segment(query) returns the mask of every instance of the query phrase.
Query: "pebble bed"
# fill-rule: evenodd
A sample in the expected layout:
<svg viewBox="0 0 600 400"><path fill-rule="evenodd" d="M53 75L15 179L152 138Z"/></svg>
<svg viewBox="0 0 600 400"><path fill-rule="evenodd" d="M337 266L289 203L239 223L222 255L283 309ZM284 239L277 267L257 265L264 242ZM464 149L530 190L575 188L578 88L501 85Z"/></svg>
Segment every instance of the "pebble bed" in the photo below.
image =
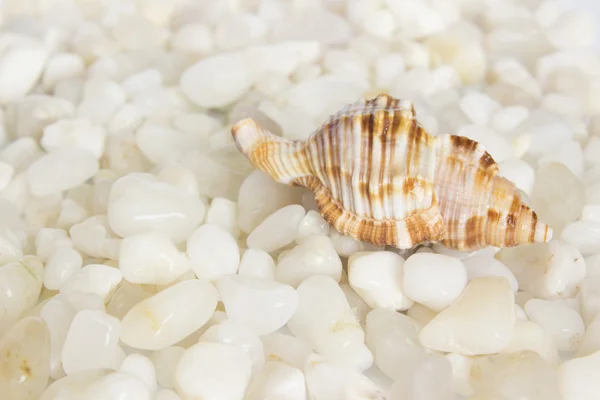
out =
<svg viewBox="0 0 600 400"><path fill-rule="evenodd" d="M0 45L0 396L1 400L308 400L592 400L600 398L600 58L592 46L596 28L590 16L541 0L222 0L3 0ZM322 219L309 192L276 183L252 167L231 142L230 126L248 115L285 138L303 139L343 105L382 92L413 100L420 121L432 134L455 133L482 142L500 165L501 174L514 181L527 201L554 230L554 240L545 244L461 253L433 243L405 251L376 247L339 234Z"/></svg>

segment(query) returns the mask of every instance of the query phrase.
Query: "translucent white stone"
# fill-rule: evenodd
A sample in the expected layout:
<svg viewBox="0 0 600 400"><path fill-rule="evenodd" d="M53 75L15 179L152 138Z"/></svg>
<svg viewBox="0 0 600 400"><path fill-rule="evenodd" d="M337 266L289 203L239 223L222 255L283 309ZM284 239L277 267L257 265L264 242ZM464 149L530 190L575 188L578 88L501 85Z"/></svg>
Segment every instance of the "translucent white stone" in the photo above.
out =
<svg viewBox="0 0 600 400"><path fill-rule="evenodd" d="M557 384L557 377L556 368L546 363L537 353L526 351L520 353L510 354L501 354L488 357L479 357L474 359L472 384L477 394L483 398L505 398L509 399L525 398L535 400L560 400Z"/></svg>
<svg viewBox="0 0 600 400"><path fill-rule="evenodd" d="M37 400L47 386L50 369L51 347L49 330L44 321L36 317L28 317L21 320L5 333L0 340L0 353L2 357L0 372L0 386L3 399Z"/></svg>
<svg viewBox="0 0 600 400"><path fill-rule="evenodd" d="M600 222L600 204L586 204L582 209L581 216L581 220L586 221Z"/></svg>
<svg viewBox="0 0 600 400"><path fill-rule="evenodd" d="M22 312L34 305L39 296L42 282L43 270L43 265L38 259L28 255L17 261L10 262L0 267L0 331L3 331L15 322Z"/></svg>
<svg viewBox="0 0 600 400"><path fill-rule="evenodd" d="M229 51L247 47L252 44L263 41L267 31L267 27L265 21L257 15L246 13L240 13L227 19L219 24L215 32L215 44L222 50Z"/></svg>
<svg viewBox="0 0 600 400"><path fill-rule="evenodd" d="M298 233L297 242L301 242L311 237L320 235L327 236L329 229L329 223L326 222L319 212L313 210L309 210L304 217L301 222L298 228Z"/></svg>
<svg viewBox="0 0 600 400"><path fill-rule="evenodd" d="M265 359L264 347L259 337L245 326L231 319L227 319L211 326L203 333L198 342L217 342L236 346L243 350L247 355L251 362L253 367L253 371L258 371L263 366Z"/></svg>
<svg viewBox="0 0 600 400"><path fill-rule="evenodd" d="M523 106L515 105L517 106L510 106L502 108L495 113L491 120L491 127L496 131L500 133L510 133L522 123L526 120L529 115L529 109Z"/></svg>
<svg viewBox="0 0 600 400"><path fill-rule="evenodd" d="M190 270L191 266L190 262L186 255L178 250L169 238L162 232L155 231L131 236L124 238L120 246L118 265L124 279L132 283L147 284L157 284L162 285L170 283L186 272Z"/></svg>
<svg viewBox="0 0 600 400"><path fill-rule="evenodd" d="M31 192L34 196L43 196L61 192L72 188L86 181L92 177L98 172L99 166L97 161L93 153L86 149L76 148L62 148L47 154L30 165L27 171L27 177Z"/></svg>
<svg viewBox="0 0 600 400"><path fill-rule="evenodd" d="M348 283L343 283L339 285L345 295L349 305L353 312L359 323L363 329L366 327L366 320L367 314L371 311L371 307L354 291Z"/></svg>
<svg viewBox="0 0 600 400"><path fill-rule="evenodd" d="M213 48L213 40L212 33L209 27L201 24L186 24L173 33L171 40L171 44L172 48L180 52L191 53L203 55L209 54Z"/></svg>
<svg viewBox="0 0 600 400"><path fill-rule="evenodd" d="M586 273L586 264L581 254L575 246L567 244L559 240L554 240L544 244L503 249L496 255L497 259L510 268L517 278L520 289L528 292L539 298L569 298L577 293L577 289L584 278Z"/></svg>
<svg viewBox="0 0 600 400"><path fill-rule="evenodd" d="M197 277L213 280L226 275L233 275L237 272L240 260L239 249L235 240L230 233L217 225L205 224L196 229L187 240L187 254L190 260L192 269Z"/></svg>
<svg viewBox="0 0 600 400"><path fill-rule="evenodd" d="M469 282L476 278L494 276L505 277L509 282L514 293L518 292L518 282L515 276L508 267L507 267L495 258L488 256L484 254L480 255L477 254L473 256L462 260L467 272L467 276Z"/></svg>
<svg viewBox="0 0 600 400"><path fill-rule="evenodd" d="M120 15L117 21L112 27L112 34L115 39L124 49L131 50L140 50L138 49L161 47L166 41L168 37L168 31L165 29L153 23L143 15L136 13L124 14Z"/></svg>
<svg viewBox="0 0 600 400"><path fill-rule="evenodd" d="M162 82L162 76L158 70L150 68L148 68L135 73L131 75L122 82L122 87L129 97L134 95L139 92L141 92L150 88L156 88L161 86Z"/></svg>
<svg viewBox="0 0 600 400"><path fill-rule="evenodd" d="M85 370L107 368L112 368L118 346L121 329L119 320L101 311L89 310L83 310L76 314L69 328L62 351L62 362L64 370L68 375Z"/></svg>
<svg viewBox="0 0 600 400"><path fill-rule="evenodd" d="M351 366L340 362L336 362L316 354L312 354L306 359L304 370L307 392L310 399L317 400L324 400L348 398L359 399L374 399L381 400L385 399L383 391L362 373Z"/></svg>
<svg viewBox="0 0 600 400"><path fill-rule="evenodd" d="M207 212L206 219L206 223L219 226L230 233L232 236L237 237L239 234L239 228L237 222L237 204L229 199L221 198L213 198Z"/></svg>
<svg viewBox="0 0 600 400"><path fill-rule="evenodd" d="M136 353L132 353L125 358L120 367L120 371L129 373L137 377L146 384L150 392L154 393L157 389L156 370L151 360L147 357L141 354Z"/></svg>
<svg viewBox="0 0 600 400"><path fill-rule="evenodd" d="M49 58L45 66L42 79L43 84L45 88L50 89L54 87L59 81L69 78L73 78L82 76L85 68L84 60L77 54L64 52L66 53L58 53Z"/></svg>
<svg viewBox="0 0 600 400"><path fill-rule="evenodd" d="M476 355L496 353L508 345L515 325L516 319L514 308L514 294L507 279L497 277L487 277L485 278L476 278L469 283L462 294L453 302L451 306L441 312L428 323L420 332L419 339L423 346L434 350L450 352L466 355Z"/></svg>
<svg viewBox="0 0 600 400"><path fill-rule="evenodd" d="M276 280L280 282L288 284L295 287L308 278L317 275L326 275L338 282L340 281L342 272L342 263L332 243L331 239L326 236L315 236L304 241L292 249L278 262L276 272Z"/></svg>
<svg viewBox="0 0 600 400"><path fill-rule="evenodd" d="M92 152L97 159L100 159L104 151L106 136L106 130L102 127L97 125L93 125L89 120L80 118L74 119L61 119L45 127L40 142L41 145L48 153L63 148L77 148L86 149Z"/></svg>
<svg viewBox="0 0 600 400"><path fill-rule="evenodd" d="M252 85L252 69L247 67L245 56L243 52L233 52L205 58L192 65L182 73L179 84L185 95L198 106L204 108L223 107L233 102L242 96Z"/></svg>
<svg viewBox="0 0 600 400"><path fill-rule="evenodd" d="M203 326L209 319L216 308L218 294L216 288L206 281L198 280L187 280L178 283L144 300L132 307L122 320L122 328L121 341L131 347L149 350L159 350L175 344Z"/></svg>
<svg viewBox="0 0 600 400"><path fill-rule="evenodd" d="M251 361L241 348L228 344L203 342L195 345L186 350L181 359L175 372L175 382L177 390L184 398L217 398L225 400L241 399L250 380L251 374Z"/></svg>
<svg viewBox="0 0 600 400"><path fill-rule="evenodd" d="M99 296L106 302L114 292L117 286L121 282L123 275L119 269L107 265L99 264L88 264L76 272L60 289L61 293L65 293L76 292L94 294Z"/></svg>
<svg viewBox="0 0 600 400"><path fill-rule="evenodd" d="M53 379L57 379L65 375L62 365L62 351L69 327L76 312L65 299L56 296L43 305L40 311L40 316L46 323L49 329L51 345L50 370L50 375Z"/></svg>
<svg viewBox="0 0 600 400"><path fill-rule="evenodd" d="M291 205L284 207L270 215L251 232L247 239L248 247L260 249L269 253L285 246L293 242L298 236L298 228L306 213L304 208L299 205Z"/></svg>
<svg viewBox="0 0 600 400"><path fill-rule="evenodd" d="M297 198L297 190L290 186L278 183L272 179L265 173L261 171L253 171L244 181L239 190L238 203L238 222L241 230L247 233L251 232L267 217L278 210L288 205L293 204Z"/></svg>
<svg viewBox="0 0 600 400"><path fill-rule="evenodd" d="M77 108L77 116L90 119L93 123L101 124L107 122L121 105L125 103L126 95L121 86L117 83L109 79L102 77L95 77L86 79L83 88L83 100Z"/></svg>
<svg viewBox="0 0 600 400"><path fill-rule="evenodd" d="M561 239L565 242L573 245L584 255L591 255L600 253L600 222L592 221L582 221L576 221L566 226L561 234Z"/></svg>
<svg viewBox="0 0 600 400"><path fill-rule="evenodd" d="M473 359L470 357L451 353L446 355L447 360L451 363L454 384L454 388L457 394L464 396L469 396L473 394L473 389L471 383L471 370L473 363Z"/></svg>
<svg viewBox="0 0 600 400"><path fill-rule="evenodd" d="M567 167L576 176L582 176L584 169L584 157L581 145L577 140L570 140L562 144L552 151L545 154L539 158L538 163L539 167L552 163L561 163Z"/></svg>
<svg viewBox="0 0 600 400"><path fill-rule="evenodd" d="M336 360L359 369L364 370L370 367L373 361L373 356L364 343L365 334L349 306L343 292L334 279L328 276L318 275L307 279L298 286L299 305L297 311L287 324L288 328L294 335L308 344L319 353L331 360Z"/></svg>
<svg viewBox="0 0 600 400"><path fill-rule="evenodd" d="M305 343L293 336L277 332L261 337L265 354L265 359L268 361L278 361L286 363L293 367L300 369L304 368L306 358L312 353L312 349Z"/></svg>
<svg viewBox="0 0 600 400"><path fill-rule="evenodd" d="M413 301L408 298L404 293L403 288L403 273L404 259L395 253L388 251L380 252L362 252L354 253L348 261L348 277L350 286L360 295L371 308L386 308L399 311L408 309L413 305Z"/></svg>
<svg viewBox="0 0 600 400"><path fill-rule="evenodd" d="M406 315L423 325L425 325L431 321L437 314L436 312L418 303L416 303L407 311Z"/></svg>
<svg viewBox="0 0 600 400"><path fill-rule="evenodd" d="M14 173L14 167L11 165L5 162L0 161L0 192L8 185L13 177Z"/></svg>
<svg viewBox="0 0 600 400"><path fill-rule="evenodd" d="M274 332L286 324L298 307L298 296L295 290L290 286L277 282L261 280L255 278L238 276L220 278L217 283L220 299L223 303L227 314L230 319L239 323L248 328L254 333L260 336Z"/></svg>
<svg viewBox="0 0 600 400"><path fill-rule="evenodd" d="M417 253L409 257L404 264L404 270L403 287L405 295L412 300L420 303L435 311L439 311L447 307L461 294L467 283L467 275L466 270L461 261L449 256L438 254ZM434 280L430 277L436 277Z"/></svg>
<svg viewBox="0 0 600 400"><path fill-rule="evenodd" d="M160 386L167 389L174 389L174 376L176 367L185 351L183 347L171 346L154 352L151 358L155 368L157 381Z"/></svg>
<svg viewBox="0 0 600 400"><path fill-rule="evenodd" d="M27 93L31 90L42 73L47 54L43 46L39 43L33 41L20 45L13 45L4 50L0 59L0 103L4 104L18 99Z"/></svg>
<svg viewBox="0 0 600 400"><path fill-rule="evenodd" d="M260 400L274 398L285 400L306 400L306 390L303 372L299 369L278 361L271 361L266 363L262 369L254 376L248 387L244 398L247 400Z"/></svg>
<svg viewBox="0 0 600 400"><path fill-rule="evenodd" d="M542 326L535 322L529 321L518 321L515 326L510 342L503 352L508 353L518 353L524 351L532 351L538 354L550 365L557 365L559 361L559 354L553 338Z"/></svg>
<svg viewBox="0 0 600 400"><path fill-rule="evenodd" d="M499 164L499 174L514 183L518 189L530 195L535 181L535 170L526 162L517 158L512 158L506 160Z"/></svg>
<svg viewBox="0 0 600 400"><path fill-rule="evenodd" d="M267 253L262 250L254 249L247 249L242 255L238 271L238 275L252 277L258 279L271 280L275 280L275 263L272 257Z"/></svg>
<svg viewBox="0 0 600 400"><path fill-rule="evenodd" d="M182 156L196 145L196 138L192 136L161 125L150 123L146 123L139 128L136 132L136 144L144 156L149 160L155 164L161 164L180 160Z"/></svg>
<svg viewBox="0 0 600 400"><path fill-rule="evenodd" d="M120 239L116 239L109 226L109 221L105 215L96 215L86 219L80 223L74 224L69 230L72 239L76 249L92 257L101 258L107 258L113 260L117 259L120 243Z"/></svg>
<svg viewBox="0 0 600 400"><path fill-rule="evenodd" d="M402 375L394 384L392 388L392 399L420 399L455 400L453 375L451 365L448 359L441 355L435 354L431 354L425 356L409 369L407 374Z"/></svg>
<svg viewBox="0 0 600 400"><path fill-rule="evenodd" d="M185 240L200 223L204 217L205 211L204 204L198 199L189 195L183 190L174 186L148 178L141 174L131 174L120 178L112 185L107 214L111 229L117 234L123 237L153 230L161 231L169 236L174 242L179 243Z"/></svg>
<svg viewBox="0 0 600 400"><path fill-rule="evenodd" d="M159 391L158 391L156 395L155 400L181 400L181 399L177 394L177 393L169 389L163 389Z"/></svg>
<svg viewBox="0 0 600 400"><path fill-rule="evenodd" d="M36 254L42 261L46 262L55 249L62 247L72 247L73 243L65 230L54 228L42 228L37 232L35 240Z"/></svg>
<svg viewBox="0 0 600 400"><path fill-rule="evenodd" d="M67 282L75 274L81 269L83 260L81 255L71 247L67 246L63 246L55 249L49 256L44 269L44 286L51 290L57 290Z"/></svg>
<svg viewBox="0 0 600 400"><path fill-rule="evenodd" d="M543 300L539 299L531 299L525 304L524 309L531 321L535 322L544 328L552 337L559 351L572 351L577 350L583 338L585 331L585 326L581 317L576 311L556 301Z"/></svg>
<svg viewBox="0 0 600 400"><path fill-rule="evenodd" d="M487 94L476 92L469 92L462 97L459 104L460 108L471 121L476 124L485 126L493 115L501 109L501 105L487 95Z"/></svg>
<svg viewBox="0 0 600 400"><path fill-rule="evenodd" d="M598 393L600 390L600 382L597 378L596 372L600 367L600 351L597 351L585 357L576 358L566 361L560 366L558 374L558 383L563 400L574 400L585 399L589 397L591 393Z"/></svg>
<svg viewBox="0 0 600 400"><path fill-rule="evenodd" d="M409 374L412 367L422 359L425 354L425 349L421 346L418 337L422 324L403 314L397 313L393 310L376 309L367 314L366 327L366 342L369 348L373 352L375 363L379 369L389 377L395 380L405 374ZM405 360L401 363L397 363L399 359Z"/></svg>

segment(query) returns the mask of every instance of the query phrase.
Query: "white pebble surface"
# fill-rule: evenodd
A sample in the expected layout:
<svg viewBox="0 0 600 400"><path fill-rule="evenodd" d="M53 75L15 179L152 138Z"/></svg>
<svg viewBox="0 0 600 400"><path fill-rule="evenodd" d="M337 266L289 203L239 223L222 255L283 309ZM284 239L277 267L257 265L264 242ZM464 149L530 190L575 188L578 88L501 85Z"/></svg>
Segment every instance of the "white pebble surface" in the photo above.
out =
<svg viewBox="0 0 600 400"><path fill-rule="evenodd" d="M1 1L0 64L0 394L1 400L345 400L593 400L600 389L600 60L596 32L600 22L582 2L430 0L35 1ZM446 247L443 240L419 243L407 250L361 240L338 230L320 210L312 190L274 179L238 150L230 129L243 118L252 118L283 140L305 140L344 106L383 93L412 101L417 121L431 136L462 135L477 141L496 161L499 175L513 183L521 197L554 232L548 243L462 250ZM452 210L490 197L452 197L434 185L446 229ZM398 140L393 175L402 179L407 144ZM333 170L317 179L348 173L349 147ZM408 204L394 202L401 209L422 207L418 184ZM334 189L337 205L349 203L344 184ZM506 220L495 227L487 221L485 234L502 235ZM451 175L459 187L473 176ZM479 204L482 216L496 204ZM472 214L462 213L460 220L470 226ZM429 166L438 183L441 169Z"/></svg>

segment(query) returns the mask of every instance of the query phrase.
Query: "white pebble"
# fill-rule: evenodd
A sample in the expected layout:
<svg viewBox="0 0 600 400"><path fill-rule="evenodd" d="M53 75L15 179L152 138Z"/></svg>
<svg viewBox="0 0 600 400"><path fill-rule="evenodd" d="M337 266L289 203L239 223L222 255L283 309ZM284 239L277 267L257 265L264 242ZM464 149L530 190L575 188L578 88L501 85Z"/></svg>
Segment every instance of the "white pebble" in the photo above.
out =
<svg viewBox="0 0 600 400"><path fill-rule="evenodd" d="M232 52L205 58L192 65L182 73L179 83L181 89L186 96L199 107L207 108L222 107L229 105L241 97L252 86L252 69L248 67L244 52Z"/></svg>
<svg viewBox="0 0 600 400"><path fill-rule="evenodd" d="M111 80L104 78L89 78L85 83L83 87L83 100L77 108L77 117L87 118L94 123L100 124L108 122L113 115L121 105L125 103L126 95L121 86L117 83Z"/></svg>
<svg viewBox="0 0 600 400"><path fill-rule="evenodd" d="M163 78L159 71L155 69L145 69L131 75L122 82L123 89L130 98L137 93L151 89L160 88Z"/></svg>
<svg viewBox="0 0 600 400"><path fill-rule="evenodd" d="M350 285L365 301L372 308L386 308L398 311L406 310L413 305L413 301L404 294L403 287L403 273L404 259L395 253L388 251L380 252L359 252L352 255L348 261L348 277Z"/></svg>
<svg viewBox="0 0 600 400"><path fill-rule="evenodd" d="M155 368L157 381L160 386L164 388L170 389L174 388L174 380L175 370L181 358L185 352L184 348L175 346L171 346L154 352L151 358Z"/></svg>
<svg viewBox="0 0 600 400"><path fill-rule="evenodd" d="M585 331L585 326L581 317L576 311L558 302L538 299L531 299L525 304L524 309L531 321L535 322L541 326L552 336L559 351L572 351L577 350L583 338Z"/></svg>
<svg viewBox="0 0 600 400"><path fill-rule="evenodd" d="M514 310L514 295L509 283L506 279L498 277L488 277L484 278L476 278L468 284L464 291L452 305L438 314L420 331L419 340L424 346L433 350L456 353L466 355L477 355L497 353L508 345L516 322L516 316Z"/></svg>
<svg viewBox="0 0 600 400"><path fill-rule="evenodd" d="M279 249L293 242L298 237L298 228L306 213L304 208L299 205L291 205L282 208L269 216L252 231L248 237L247 242L249 248L255 248L263 250L269 253Z"/></svg>
<svg viewBox="0 0 600 400"><path fill-rule="evenodd" d="M186 350L181 359L175 372L175 379L177 391L185 398L217 398L225 400L231 400L242 399L246 388L250 380L251 372L251 362L247 355L239 348L228 344L203 342L195 345Z"/></svg>
<svg viewBox="0 0 600 400"><path fill-rule="evenodd" d="M59 82L66 79L79 77L83 75L85 67L83 59L79 55L72 53L58 53L49 58L49 59L45 66L42 81L45 88L49 89L53 88Z"/></svg>
<svg viewBox="0 0 600 400"><path fill-rule="evenodd" d="M65 375L62 364L62 351L70 325L76 313L75 309L63 298L59 296L55 296L42 306L40 310L40 316L46 323L48 327L50 335L50 348L51 352L50 363L50 375L53 379L57 379Z"/></svg>
<svg viewBox="0 0 600 400"><path fill-rule="evenodd" d="M28 45L15 45L4 50L0 58L0 103L5 104L16 100L27 93L31 90L42 73L47 54L46 50L39 44L33 42Z"/></svg>
<svg viewBox="0 0 600 400"><path fill-rule="evenodd" d="M95 175L98 171L99 167L98 162L93 153L86 149L74 148L63 148L47 154L30 165L27 171L27 176L30 189L32 194L36 196L43 196L61 192L72 188L83 183Z"/></svg>
<svg viewBox="0 0 600 400"><path fill-rule="evenodd" d="M596 316L586 327L585 333L575 357L580 357L587 356L595 352L600 350L600 317Z"/></svg>
<svg viewBox="0 0 600 400"><path fill-rule="evenodd" d="M102 127L97 125L93 125L89 120L81 118L74 119L61 119L45 127L39 144L48 152L63 148L77 148L86 149L92 152L97 159L100 159L104 152L106 136L106 130Z"/></svg>
<svg viewBox="0 0 600 400"><path fill-rule="evenodd" d="M391 86L398 75L404 72L405 66L404 58L400 54L394 53L387 53L379 56L375 61L375 73L377 86L382 87L387 87Z"/></svg>
<svg viewBox="0 0 600 400"><path fill-rule="evenodd" d="M159 350L175 344L203 326L209 319L216 308L218 294L216 288L206 281L196 280L187 280L178 283L138 303L129 310L122 320L122 330L121 339L124 344L138 349Z"/></svg>
<svg viewBox="0 0 600 400"><path fill-rule="evenodd" d="M205 224L195 230L187 241L187 254L191 263L191 267L197 277L213 280L223 276L236 274L238 269L240 260L239 249L235 240L231 234L217 225Z"/></svg>
<svg viewBox="0 0 600 400"><path fill-rule="evenodd" d="M435 311L440 311L447 307L461 294L467 283L467 273L465 268L461 261L446 255L435 254L419 253L409 257L404 264L404 270L403 289L407 297L414 301L422 304Z"/></svg>
<svg viewBox="0 0 600 400"><path fill-rule="evenodd" d="M114 292L117 286L122 281L122 272L118 269L107 265L97 264L88 264L76 272L60 289L61 293L70 293L75 292L93 294L100 296L106 302Z"/></svg>
<svg viewBox="0 0 600 400"><path fill-rule="evenodd" d="M277 332L261 337L263 344L266 361L278 361L283 362L301 370L304 368L306 358L314 351L310 348L306 343L291 335L290 335Z"/></svg>
<svg viewBox="0 0 600 400"><path fill-rule="evenodd" d="M146 384L150 392L154 393L157 389L156 372L155 368L151 360L146 356L136 353L132 353L124 359L120 367L120 371L130 373L138 378Z"/></svg>
<svg viewBox="0 0 600 400"><path fill-rule="evenodd" d="M220 278L216 285L219 290L220 298L224 305L227 314L230 319L239 323L248 328L254 333L260 336L272 333L286 324L298 307L298 296L295 290L290 286L275 282L240 276Z"/></svg>
<svg viewBox="0 0 600 400"><path fill-rule="evenodd" d="M108 225L108 221L105 215L96 215L86 219L83 221L72 226L69 231L75 247L81 252L93 257L102 258L107 258L113 260L117 259L119 250L120 240L115 238Z"/></svg>
<svg viewBox="0 0 600 400"><path fill-rule="evenodd" d="M297 291L299 299L298 309L288 323L288 328L296 337L310 345L315 351L331 360L335 360L345 363L361 370L369 368L373 361L373 356L364 343L365 334L349 306L344 294L335 280L328 276L318 275L307 279L298 286Z"/></svg>
<svg viewBox="0 0 600 400"><path fill-rule="evenodd" d="M254 376L246 391L244 399L249 400L280 399L283 400L306 400L306 390L303 371L288 365L282 362L272 361L266 363L262 369Z"/></svg>
<svg viewBox="0 0 600 400"><path fill-rule="evenodd" d="M510 158L499 164L499 175L504 177L514 183L517 188L530 195L535 181L535 170L526 162L517 158Z"/></svg>
<svg viewBox="0 0 600 400"><path fill-rule="evenodd" d="M529 109L523 106L517 106L511 106L505 107L497 111L492 118L491 123L491 127L496 131L500 133L510 133L515 130L518 126L528 118L529 114Z"/></svg>
<svg viewBox="0 0 600 400"><path fill-rule="evenodd" d="M47 289L54 290L58 290L78 272L81 269L83 261L82 256L75 250L72 247L66 246L57 247L49 256L44 269L44 285Z"/></svg>
<svg viewBox="0 0 600 400"><path fill-rule="evenodd" d="M559 360L559 355L557 347L553 338L548 331L538 323L526 320L517 322L510 341L506 348L502 350L505 353L518 353L524 351L532 351L538 353L548 363L553 366L558 364Z"/></svg>
<svg viewBox="0 0 600 400"><path fill-rule="evenodd" d="M68 375L81 371L100 368L111 368L115 359L115 355L117 351L121 327L119 320L100 311L90 310L83 310L75 315L67 334L62 352L62 362L64 370Z"/></svg>
<svg viewBox="0 0 600 400"><path fill-rule="evenodd" d="M204 55L211 53L213 49L213 38L209 27L199 24L187 24L178 29L171 38L171 47L180 52Z"/></svg>
<svg viewBox="0 0 600 400"><path fill-rule="evenodd" d="M230 233L232 236L237 237L239 234L239 230L237 222L237 204L229 199L219 197L212 199L206 215L206 223L219 226Z"/></svg>
<svg viewBox="0 0 600 400"><path fill-rule="evenodd" d="M501 105L484 93L474 92L469 92L462 97L459 103L459 107L474 124L485 126L493 115L501 109Z"/></svg>
<svg viewBox="0 0 600 400"><path fill-rule="evenodd" d="M600 222L600 204L588 204L583 207L583 208L581 212L581 220L586 221Z"/></svg>
<svg viewBox="0 0 600 400"><path fill-rule="evenodd" d="M304 217L301 222L298 228L298 232L297 243L303 241L314 236L322 235L327 236L329 231L329 223L323 218L319 212L313 210L309 210Z"/></svg>
<svg viewBox="0 0 600 400"><path fill-rule="evenodd" d="M65 230L56 228L42 228L37 232L35 240L36 254L40 259L45 262L54 250L60 247L73 247L73 243Z"/></svg>
<svg viewBox="0 0 600 400"><path fill-rule="evenodd" d="M504 277L508 280L514 293L518 292L518 282L512 271L495 258L485 255L474 255L474 256L467 258L462 261L466 269L468 280L469 282L476 278L481 277L495 276Z"/></svg>
<svg viewBox="0 0 600 400"><path fill-rule="evenodd" d="M583 255L591 255L600 253L600 222L592 221L586 221L582 220L580 221L576 221L566 226L561 234L561 239L565 242L575 246Z"/></svg>
<svg viewBox="0 0 600 400"><path fill-rule="evenodd" d="M204 204L198 199L190 195L180 188L135 174L130 174L116 180L111 189L107 214L111 229L117 234L123 237L153 230L161 231L166 234L176 243L184 242L204 218L205 210Z"/></svg>
<svg viewBox="0 0 600 400"><path fill-rule="evenodd" d="M238 275L267 280L275 280L275 263L272 257L267 253L262 250L252 249L247 249L242 255L238 271Z"/></svg>
<svg viewBox="0 0 600 400"><path fill-rule="evenodd" d="M195 144L195 137L161 125L152 123L146 123L136 130L136 143L142 154L149 160L155 164L163 164L180 160L182 156L194 148Z"/></svg>
<svg viewBox="0 0 600 400"><path fill-rule="evenodd" d="M13 166L5 162L0 161L0 192L10 183L13 177L15 171Z"/></svg>
<svg viewBox="0 0 600 400"><path fill-rule="evenodd" d="M578 400L589 399L591 392L595 394L600 393L600 381L597 376L597 372L600 368L600 351L596 351L588 356L579 358L575 358L564 362L559 368L558 379L560 391L564 400Z"/></svg>
<svg viewBox="0 0 600 400"><path fill-rule="evenodd" d="M296 287L308 278L317 275L327 275L339 283L342 273L342 262L335 249L330 238L326 236L315 236L304 241L292 249L278 262L276 270L276 280L290 285Z"/></svg>
<svg viewBox="0 0 600 400"><path fill-rule="evenodd" d="M181 399L177 394L177 393L172 390L168 389L163 389L157 392L155 400L181 400Z"/></svg>
<svg viewBox="0 0 600 400"><path fill-rule="evenodd" d="M393 398L411 398L420 397L425 399L446 400L455 400L454 385L454 381L451 362L441 354L428 354L414 364L412 368L407 371L408 373L399 377L394 383L392 390L392 394Z"/></svg>
<svg viewBox="0 0 600 400"><path fill-rule="evenodd" d="M134 235L124 238L120 246L118 264L124 279L132 283L147 284L157 284L162 285L170 283L191 269L191 263L184 253L180 252L170 239L163 233L156 231Z"/></svg>
<svg viewBox="0 0 600 400"><path fill-rule="evenodd" d="M193 197L200 197L200 193L196 177L192 171L178 163L173 163L169 162L163 166L157 174L157 178L161 181L183 189L188 194Z"/></svg>

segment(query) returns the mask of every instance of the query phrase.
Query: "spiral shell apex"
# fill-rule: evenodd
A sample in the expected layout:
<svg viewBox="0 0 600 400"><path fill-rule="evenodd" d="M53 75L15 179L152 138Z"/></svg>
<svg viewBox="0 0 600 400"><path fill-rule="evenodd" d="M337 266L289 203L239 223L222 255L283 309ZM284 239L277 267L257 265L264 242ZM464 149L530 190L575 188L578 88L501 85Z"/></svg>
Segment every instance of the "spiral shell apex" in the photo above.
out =
<svg viewBox="0 0 600 400"><path fill-rule="evenodd" d="M254 167L265 172L278 182L307 188L312 191L321 214L340 233L378 245L389 245L403 250L425 242L440 242L452 249L472 251L488 246L503 247L545 242L552 238L552 231L521 199L514 184L498 174L498 165L479 143L464 137L452 135L431 136L418 122L412 102L381 94L374 98L348 105L333 115L305 141L292 141L273 135L250 118L241 120L231 128L237 148L247 157Z"/></svg>

